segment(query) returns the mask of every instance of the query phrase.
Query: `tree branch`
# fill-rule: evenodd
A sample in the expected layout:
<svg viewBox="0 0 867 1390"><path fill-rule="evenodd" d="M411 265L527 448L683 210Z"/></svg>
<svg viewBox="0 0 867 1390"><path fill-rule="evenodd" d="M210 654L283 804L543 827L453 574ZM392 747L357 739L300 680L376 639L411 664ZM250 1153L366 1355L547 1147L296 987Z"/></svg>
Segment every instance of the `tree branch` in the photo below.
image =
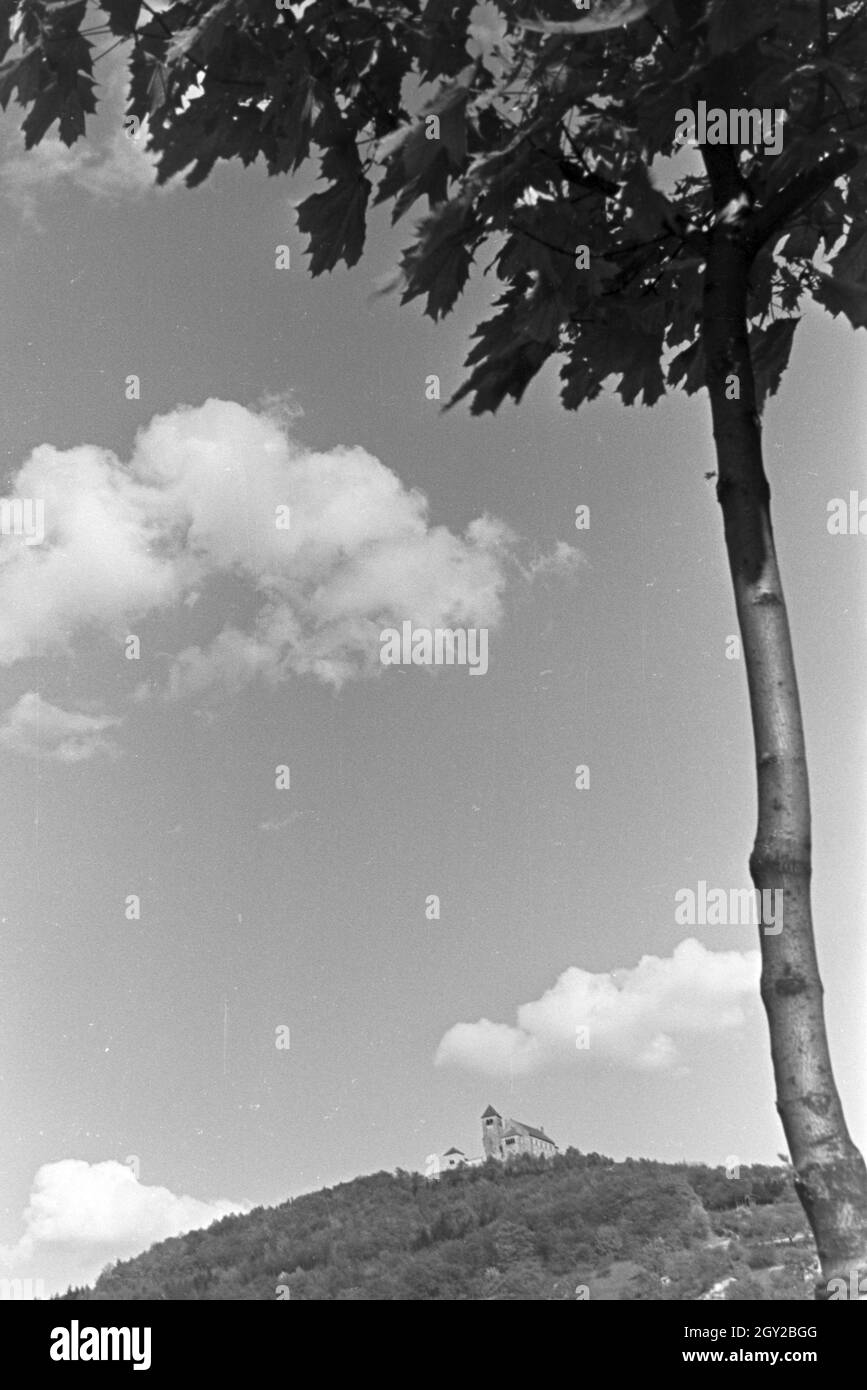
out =
<svg viewBox="0 0 867 1390"><path fill-rule="evenodd" d="M862 156L860 151L852 145L845 145L833 155L827 156L811 169L800 174L752 217L747 233L747 243L750 251L754 256L762 247L788 220L811 204L828 187L857 164Z"/></svg>

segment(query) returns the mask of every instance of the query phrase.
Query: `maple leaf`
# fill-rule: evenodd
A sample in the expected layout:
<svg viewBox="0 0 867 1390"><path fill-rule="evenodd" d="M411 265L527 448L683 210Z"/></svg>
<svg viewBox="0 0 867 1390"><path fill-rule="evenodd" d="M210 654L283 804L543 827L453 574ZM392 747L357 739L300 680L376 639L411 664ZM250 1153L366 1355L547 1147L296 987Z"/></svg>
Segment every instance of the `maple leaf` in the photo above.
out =
<svg viewBox="0 0 867 1390"><path fill-rule="evenodd" d="M231 24L235 0L221 0L194 24L175 31L165 54L165 61L167 68L190 60L197 66L203 66L220 46L224 39L227 27Z"/></svg>
<svg viewBox="0 0 867 1390"><path fill-rule="evenodd" d="M561 399L565 408L575 410L587 402L595 399L601 392L603 383L590 361L583 357L573 357L561 371L560 376L564 383Z"/></svg>
<svg viewBox="0 0 867 1390"><path fill-rule="evenodd" d="M819 277L819 282L814 292L816 299L835 317L842 313L855 328L867 328L867 288L863 284L822 273Z"/></svg>
<svg viewBox="0 0 867 1390"><path fill-rule="evenodd" d="M640 396L645 406L652 406L665 392L665 380L660 360L659 335L641 331L635 322L628 327L629 349L618 352L618 365L624 369L617 390L625 405L633 405Z"/></svg>
<svg viewBox="0 0 867 1390"><path fill-rule="evenodd" d="M673 386L682 385L687 395L693 395L706 384L705 377L706 367L703 340L699 337L684 349L677 353L668 365L668 381Z"/></svg>
<svg viewBox="0 0 867 1390"><path fill-rule="evenodd" d="M4 58L13 41L13 31L17 26L19 0L0 0L0 58Z"/></svg>
<svg viewBox="0 0 867 1390"><path fill-rule="evenodd" d="M101 8L107 13L110 30L114 34L120 37L128 37L135 33L141 9L142 0L100 0Z"/></svg>
<svg viewBox="0 0 867 1390"><path fill-rule="evenodd" d="M40 91L40 80L43 58L41 47L34 47L22 57L18 57L8 60L0 66L0 105L5 110L13 94L17 90L19 104L25 105L37 99Z"/></svg>
<svg viewBox="0 0 867 1390"><path fill-rule="evenodd" d="M311 254L310 269L313 276L332 270L342 258L349 267L357 263L363 251L366 226L366 209L372 185L361 173L341 179L324 192L311 195L298 206L298 225L300 230L309 236Z"/></svg>
<svg viewBox="0 0 867 1390"><path fill-rule="evenodd" d="M473 213L471 200L465 197L443 205L420 224L418 242L404 254L401 264L406 284L401 301L405 303L425 293L428 297L425 312L435 321L450 311L468 279L473 260L473 227L480 231Z"/></svg>
<svg viewBox="0 0 867 1390"><path fill-rule="evenodd" d="M167 97L166 70L162 62L154 62L147 88L150 104L150 114L152 115L159 111L166 103Z"/></svg>
<svg viewBox="0 0 867 1390"><path fill-rule="evenodd" d="M513 342L508 349L498 355L488 357L452 397L449 403L450 407L472 392L471 414L477 415L487 412L495 413L507 396L519 403L527 387L551 353L551 346L530 340Z"/></svg>
<svg viewBox="0 0 867 1390"><path fill-rule="evenodd" d="M386 171L376 195L377 204L394 197L392 221L396 222L420 196L426 195L432 205L445 201L450 173L460 170L465 163L467 147L466 110L474 68L468 66L455 81L445 86L422 110L420 114L389 139Z"/></svg>
<svg viewBox="0 0 867 1390"><path fill-rule="evenodd" d="M58 83L44 89L40 92L22 126L25 136L25 145L28 150L39 142L55 120L60 120L66 112L67 95Z"/></svg>
<svg viewBox="0 0 867 1390"><path fill-rule="evenodd" d="M314 107L314 82L309 72L297 76L288 105L275 96L271 107L262 116L262 129L273 119L275 123L274 137L276 142L276 155L269 160L269 173L298 168L308 156L311 138Z"/></svg>
<svg viewBox="0 0 867 1390"><path fill-rule="evenodd" d="M867 230L858 223L853 223L847 240L834 259L833 268L834 278L850 283L863 283L867 277ZM790 248L787 242L787 253Z"/></svg>
<svg viewBox="0 0 867 1390"><path fill-rule="evenodd" d="M756 408L760 413L767 398L777 393L789 360L795 330L800 320L797 316L776 319L764 328L754 326L749 333L749 342L755 386Z"/></svg>

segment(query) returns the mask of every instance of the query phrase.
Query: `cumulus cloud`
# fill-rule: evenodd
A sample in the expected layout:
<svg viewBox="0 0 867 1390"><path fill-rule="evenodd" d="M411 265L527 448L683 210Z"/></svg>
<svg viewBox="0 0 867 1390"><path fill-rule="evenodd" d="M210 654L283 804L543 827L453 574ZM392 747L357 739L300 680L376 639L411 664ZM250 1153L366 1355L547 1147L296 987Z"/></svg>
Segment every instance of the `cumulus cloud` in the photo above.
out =
<svg viewBox="0 0 867 1390"><path fill-rule="evenodd" d="M68 1159L43 1165L36 1173L24 1219L24 1233L16 1245L0 1247L0 1268L5 1278L37 1278L44 1281L47 1293L61 1291L71 1283L80 1285L92 1282L108 1261L131 1258L157 1242L205 1226L226 1215L249 1210L249 1204L220 1200L209 1202L172 1193L168 1188L140 1184L130 1167L115 1161L93 1162Z"/></svg>
<svg viewBox="0 0 867 1390"><path fill-rule="evenodd" d="M154 419L138 433L128 465L106 450L88 444L62 451L47 444L37 447L15 478L13 498L44 498L45 540L40 546L10 535L0 541L0 664L10 664L39 652L70 651L74 635L94 625L120 639L138 618L190 603L210 578L231 576L250 600L248 620L230 623L206 641L180 651L169 672L168 693L174 697L199 693L216 683L233 690L258 677L273 683L305 671L338 687L352 675L379 668L380 632L408 620L421 627L496 627L511 566L518 575L514 536L506 525L486 515L471 521L461 536L429 520L427 499L361 447L337 447L322 453L295 443L280 412L251 410L236 403L212 399L197 408L182 407ZM554 568L566 563L561 545Z"/></svg>
<svg viewBox="0 0 867 1390"><path fill-rule="evenodd" d="M682 1063L681 1045L689 1035L716 1033L742 1025L749 1002L757 997L761 958L757 950L712 952L692 937L678 944L671 957L644 956L635 967L596 974L571 966L540 999L518 1007L517 1026L485 1020L454 1025L442 1038L435 1059L437 1065L455 1065L493 1076L531 1073L559 1059L597 1057L645 1070L667 1070ZM579 1029L587 1029L587 1047L576 1047Z"/></svg>
<svg viewBox="0 0 867 1390"><path fill-rule="evenodd" d="M66 710L45 700L36 692L31 691L24 694L5 714L0 722L0 746L21 753L71 763L87 760L100 751L114 756L119 750L111 739L105 737L105 730L121 724L121 718L107 715L96 715Z"/></svg>

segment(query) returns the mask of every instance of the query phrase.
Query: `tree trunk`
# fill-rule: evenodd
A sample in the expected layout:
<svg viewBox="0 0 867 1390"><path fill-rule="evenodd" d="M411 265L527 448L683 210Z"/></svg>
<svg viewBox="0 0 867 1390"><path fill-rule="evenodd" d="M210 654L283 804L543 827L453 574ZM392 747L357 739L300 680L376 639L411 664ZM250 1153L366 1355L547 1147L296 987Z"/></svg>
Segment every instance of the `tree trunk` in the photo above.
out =
<svg viewBox="0 0 867 1390"><path fill-rule="evenodd" d="M828 1298L827 1280L844 1279L846 1292L835 1284L830 1291L843 1298L867 1275L867 1168L848 1132L832 1071L823 1012L823 991L815 952L810 901L811 853L810 803L804 737L790 630L775 551L747 331L748 280L751 255L739 224L719 218L710 239L703 304L702 333L718 465L718 488L749 690L757 766L758 826L749 869L761 903L763 890L782 890L782 914L776 923L759 925L762 960L761 995L768 1018L778 1107L794 1168L796 1189L816 1238L823 1276L815 1297Z"/></svg>

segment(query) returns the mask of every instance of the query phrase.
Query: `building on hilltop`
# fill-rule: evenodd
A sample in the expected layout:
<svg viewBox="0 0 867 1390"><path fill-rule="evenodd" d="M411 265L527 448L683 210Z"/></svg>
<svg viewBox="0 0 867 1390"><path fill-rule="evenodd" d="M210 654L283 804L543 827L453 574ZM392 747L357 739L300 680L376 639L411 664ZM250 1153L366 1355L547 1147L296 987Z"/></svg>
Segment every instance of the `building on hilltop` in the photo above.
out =
<svg viewBox="0 0 867 1390"><path fill-rule="evenodd" d="M553 1157L558 1150L556 1144L542 1130L510 1118L504 1119L490 1104L482 1115L483 1129L483 1145L485 1157L503 1160L518 1154L530 1154L537 1156Z"/></svg>
<svg viewBox="0 0 867 1390"><path fill-rule="evenodd" d="M426 1159L425 1175L435 1179L441 1172L463 1167L480 1166L489 1159L504 1161L521 1153L536 1156L553 1157L558 1151L557 1145L539 1128L530 1126L511 1118L503 1118L490 1104L482 1115L482 1136L483 1152L481 1156L469 1158L459 1149L454 1146L441 1155L432 1154Z"/></svg>

